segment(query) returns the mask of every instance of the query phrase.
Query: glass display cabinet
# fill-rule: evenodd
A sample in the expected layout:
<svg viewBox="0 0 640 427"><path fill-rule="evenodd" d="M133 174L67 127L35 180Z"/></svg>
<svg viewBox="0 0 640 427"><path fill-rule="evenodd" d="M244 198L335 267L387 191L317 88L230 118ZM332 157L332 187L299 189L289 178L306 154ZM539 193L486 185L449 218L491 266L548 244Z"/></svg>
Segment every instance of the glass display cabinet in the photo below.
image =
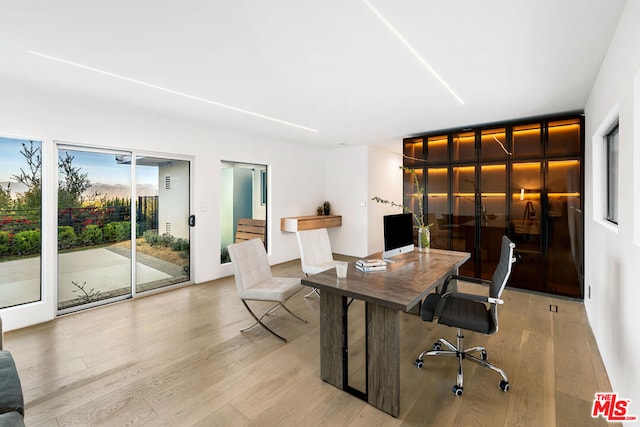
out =
<svg viewBox="0 0 640 427"><path fill-rule="evenodd" d="M432 247L471 252L471 259L459 269L462 274L490 279L499 258L501 236L506 233L517 245L518 262L514 266L509 286L583 299L583 197L584 119L581 113L544 117L434 133L406 139L404 143L404 165L415 169L425 189L422 200L427 223L431 223ZM405 172L404 190L405 201L413 210L417 202L413 179Z"/></svg>

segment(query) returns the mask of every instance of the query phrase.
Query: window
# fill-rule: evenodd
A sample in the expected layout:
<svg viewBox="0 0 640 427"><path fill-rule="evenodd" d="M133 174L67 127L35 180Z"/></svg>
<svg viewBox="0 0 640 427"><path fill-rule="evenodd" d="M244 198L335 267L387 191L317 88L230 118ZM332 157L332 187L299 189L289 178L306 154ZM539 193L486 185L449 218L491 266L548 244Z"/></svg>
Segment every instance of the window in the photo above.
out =
<svg viewBox="0 0 640 427"><path fill-rule="evenodd" d="M605 219L610 222L616 224L618 223L618 154L619 126L617 121L615 125L606 135L604 143L606 168Z"/></svg>
<svg viewBox="0 0 640 427"><path fill-rule="evenodd" d="M222 264L230 262L227 246L237 241L253 238L260 238L268 248L266 234L267 216L268 174L266 165L228 161L222 161L221 165L220 214L221 238L220 246L221 254L220 260Z"/></svg>
<svg viewBox="0 0 640 427"><path fill-rule="evenodd" d="M24 304L41 300L41 189L42 145L41 141L0 137L0 309Z"/></svg>

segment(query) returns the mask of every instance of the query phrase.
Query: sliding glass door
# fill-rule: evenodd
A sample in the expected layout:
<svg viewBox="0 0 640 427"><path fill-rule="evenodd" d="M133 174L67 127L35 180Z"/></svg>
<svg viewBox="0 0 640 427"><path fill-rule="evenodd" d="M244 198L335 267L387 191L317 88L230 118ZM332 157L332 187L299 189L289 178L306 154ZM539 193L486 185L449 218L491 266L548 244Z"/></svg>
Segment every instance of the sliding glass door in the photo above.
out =
<svg viewBox="0 0 640 427"><path fill-rule="evenodd" d="M131 162L123 162L124 154L120 153L93 151L62 147L58 152L58 310L62 313L76 308L97 305L109 300L131 297Z"/></svg>
<svg viewBox="0 0 640 427"><path fill-rule="evenodd" d="M184 160L139 156L130 153L58 146L58 311L63 313L127 298L139 293L190 280L190 225L189 221L190 203L190 161Z"/></svg>
<svg viewBox="0 0 640 427"><path fill-rule="evenodd" d="M136 234L136 292L143 292L190 280L190 224L189 220L190 204L190 161L182 160L137 156L136 161L136 217L137 221Z"/></svg>

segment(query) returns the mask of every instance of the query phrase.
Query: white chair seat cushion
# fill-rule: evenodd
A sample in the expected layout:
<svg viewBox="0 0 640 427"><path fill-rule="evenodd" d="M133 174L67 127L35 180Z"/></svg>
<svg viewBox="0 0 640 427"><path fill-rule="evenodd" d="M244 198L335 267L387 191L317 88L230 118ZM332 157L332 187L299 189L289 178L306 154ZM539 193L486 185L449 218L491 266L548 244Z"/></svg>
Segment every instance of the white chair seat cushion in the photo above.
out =
<svg viewBox="0 0 640 427"><path fill-rule="evenodd" d="M336 262L327 262L327 263L315 265L306 265L306 269L305 273L309 275L317 274L330 269L335 268L336 264Z"/></svg>
<svg viewBox="0 0 640 427"><path fill-rule="evenodd" d="M240 298L250 300L265 300L283 302L302 289L303 287L300 282L299 278L273 277L258 283L251 287L246 289L241 293Z"/></svg>

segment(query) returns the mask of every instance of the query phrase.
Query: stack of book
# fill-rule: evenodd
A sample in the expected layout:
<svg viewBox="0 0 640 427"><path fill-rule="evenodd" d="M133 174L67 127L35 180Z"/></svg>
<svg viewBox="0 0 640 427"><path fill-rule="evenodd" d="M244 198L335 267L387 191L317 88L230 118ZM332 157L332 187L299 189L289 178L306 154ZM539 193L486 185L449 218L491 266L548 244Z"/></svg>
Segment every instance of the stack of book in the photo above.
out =
<svg viewBox="0 0 640 427"><path fill-rule="evenodd" d="M378 271L384 271L387 267L385 261L381 259L363 259L356 261L355 265L358 270L363 272Z"/></svg>

